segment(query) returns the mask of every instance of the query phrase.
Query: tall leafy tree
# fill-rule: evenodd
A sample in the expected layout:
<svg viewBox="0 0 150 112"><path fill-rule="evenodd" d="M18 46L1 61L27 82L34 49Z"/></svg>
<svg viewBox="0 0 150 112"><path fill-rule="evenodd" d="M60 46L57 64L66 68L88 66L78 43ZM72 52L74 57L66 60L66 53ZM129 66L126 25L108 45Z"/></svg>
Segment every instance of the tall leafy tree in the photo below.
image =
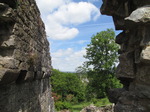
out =
<svg viewBox="0 0 150 112"><path fill-rule="evenodd" d="M85 58L87 58L88 59L87 64L88 66L92 65L94 70L98 71L105 70L109 71L113 69L114 68L116 63L115 63L117 60L117 53L118 47L116 43L115 45L115 39L114 41L115 33L113 30L114 29L107 29L107 31L102 31L96 35L93 36L91 40L91 43L87 45Z"/></svg>
<svg viewBox="0 0 150 112"><path fill-rule="evenodd" d="M88 72L89 80L90 81L88 85L88 91L93 93L93 96L98 97L105 97L107 89L109 88L113 88L118 85L117 79L114 77L116 62L117 64L117 55L118 47L115 43L115 32L112 30L114 29L107 29L107 31L102 31L93 36L91 40L91 43L87 45L85 58L89 60L86 63L87 67L92 67L93 69Z"/></svg>

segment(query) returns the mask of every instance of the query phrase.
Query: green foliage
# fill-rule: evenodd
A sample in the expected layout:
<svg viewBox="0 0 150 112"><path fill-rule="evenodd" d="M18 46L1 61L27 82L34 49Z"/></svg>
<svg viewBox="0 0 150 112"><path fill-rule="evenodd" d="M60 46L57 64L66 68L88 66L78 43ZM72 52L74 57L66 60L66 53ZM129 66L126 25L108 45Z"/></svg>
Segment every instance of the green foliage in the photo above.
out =
<svg viewBox="0 0 150 112"><path fill-rule="evenodd" d="M67 102L57 101L59 102L55 102L55 106L58 111L60 110L67 109L71 109L72 107L71 103Z"/></svg>
<svg viewBox="0 0 150 112"><path fill-rule="evenodd" d="M55 108L58 110L62 110L63 108L63 102L59 101L57 102L55 102Z"/></svg>
<svg viewBox="0 0 150 112"><path fill-rule="evenodd" d="M52 91L62 96L62 100L61 98L62 101L68 100L68 95L74 95L72 96L76 97L77 101L79 101L79 102L84 100L85 98L85 88L83 84L79 78L75 73L70 73L60 72L59 70L53 69L52 72L51 82L52 84ZM72 97L72 101L74 99L76 99Z"/></svg>
<svg viewBox="0 0 150 112"><path fill-rule="evenodd" d="M62 100L61 99L61 95L59 95L56 93L52 92L52 97L53 97L55 102Z"/></svg>
<svg viewBox="0 0 150 112"><path fill-rule="evenodd" d="M115 45L115 39L114 41L115 34L113 30L111 29L106 30L108 31L103 31L99 33L96 34L98 35L94 35L91 40L91 43L87 45L85 58L88 59L87 64L87 66L91 66L92 65L94 70L101 71L101 70L105 70L112 71L115 66L115 62L117 62L116 57L117 59L117 53L118 47L116 43Z"/></svg>
<svg viewBox="0 0 150 112"><path fill-rule="evenodd" d="M76 71L76 73L80 78L80 79L88 77L87 76L87 68L83 67L84 66L81 66L77 67L75 71Z"/></svg>
<svg viewBox="0 0 150 112"><path fill-rule="evenodd" d="M98 100L99 99L93 98L92 97L91 102L94 104L96 104Z"/></svg>
<svg viewBox="0 0 150 112"><path fill-rule="evenodd" d="M97 99L96 103L94 105L98 107L100 107L108 105L112 105L113 104L109 102L108 98L103 98L101 99Z"/></svg>
<svg viewBox="0 0 150 112"><path fill-rule="evenodd" d="M55 105L56 109L59 110L67 109L71 109L72 106L70 105L72 104L83 101L85 98L85 88L83 84L79 78L75 73L70 73L60 72L59 70L53 69L52 72L51 80L52 90L53 91L52 96L54 97Z"/></svg>
<svg viewBox="0 0 150 112"><path fill-rule="evenodd" d="M87 74L88 74L89 84L88 82L87 89L87 95L88 99L95 98L101 98L106 97L107 91L110 88L115 88L120 86L117 79L114 76L116 67L116 63L118 62L117 58L118 58L117 54L118 48L117 44L115 44L115 39L114 41L115 34L113 30L114 29L107 29L107 31L103 31L99 33L96 34L98 35L94 35L91 40L91 43L87 45L85 58L89 60L85 63L87 68L90 68L92 65L92 69L87 69L89 70Z"/></svg>
<svg viewBox="0 0 150 112"><path fill-rule="evenodd" d="M72 107L71 103L69 102L63 102L63 105L64 109L71 109Z"/></svg>
<svg viewBox="0 0 150 112"><path fill-rule="evenodd" d="M69 93L66 97L66 101L70 102L73 101L74 97L74 95L70 94Z"/></svg>

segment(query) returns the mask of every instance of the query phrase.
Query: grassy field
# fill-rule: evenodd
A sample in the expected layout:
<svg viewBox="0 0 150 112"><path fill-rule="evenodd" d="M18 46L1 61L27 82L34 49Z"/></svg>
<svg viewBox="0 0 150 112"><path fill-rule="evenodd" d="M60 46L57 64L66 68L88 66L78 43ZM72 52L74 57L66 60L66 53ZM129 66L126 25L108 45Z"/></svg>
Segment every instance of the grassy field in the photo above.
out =
<svg viewBox="0 0 150 112"><path fill-rule="evenodd" d="M85 102L77 104L72 106L72 112L79 112L85 107L90 106L88 105L93 104L98 107L109 105L111 105L111 104L107 98L102 98L104 99L93 99L93 101L89 102Z"/></svg>

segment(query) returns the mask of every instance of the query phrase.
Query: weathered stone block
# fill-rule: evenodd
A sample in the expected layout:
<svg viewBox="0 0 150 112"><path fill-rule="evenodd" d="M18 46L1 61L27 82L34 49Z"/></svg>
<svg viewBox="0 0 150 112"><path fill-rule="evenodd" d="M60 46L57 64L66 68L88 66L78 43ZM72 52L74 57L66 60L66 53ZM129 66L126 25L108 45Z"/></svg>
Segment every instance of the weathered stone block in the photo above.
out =
<svg viewBox="0 0 150 112"><path fill-rule="evenodd" d="M150 33L149 28L150 30L150 24L149 26L148 25L144 26L141 30L141 39L142 37L140 45L141 47L150 46L150 38L149 37Z"/></svg>
<svg viewBox="0 0 150 112"><path fill-rule="evenodd" d="M41 19L39 9L37 8L35 0L0 0L0 102L0 112L53 112L50 99L51 96L50 91L49 81L49 77L51 66L51 60L49 52L49 44L46 36L44 24Z"/></svg>
<svg viewBox="0 0 150 112"><path fill-rule="evenodd" d="M15 82L19 75L19 71L17 70L6 69L4 68L0 68L0 86L3 84L9 84L13 82Z"/></svg>
<svg viewBox="0 0 150 112"><path fill-rule="evenodd" d="M108 95L109 101L116 104L118 101L123 92L127 91L123 88L117 88L115 89L111 89L108 91Z"/></svg>
<svg viewBox="0 0 150 112"><path fill-rule="evenodd" d="M32 81L34 78L34 72L32 71L28 71L24 80L27 81Z"/></svg>
<svg viewBox="0 0 150 112"><path fill-rule="evenodd" d="M131 53L125 53L121 54L119 58L120 62L120 64L118 65L116 73L118 78L122 77L129 78L135 78L134 69L134 63L133 56L133 52L129 52Z"/></svg>
<svg viewBox="0 0 150 112"><path fill-rule="evenodd" d="M125 22L123 17L118 16L114 15L113 18L114 23L115 25L115 29L118 30L124 30L125 28Z"/></svg>
<svg viewBox="0 0 150 112"><path fill-rule="evenodd" d="M103 15L104 14L111 15L113 18L115 24L115 28L118 30L123 30L123 32L118 35L116 39L116 43L120 44L121 48L119 52L121 54L119 58L120 62L118 66L116 74L117 76L124 86L123 86L126 91L116 95L117 94L111 94L111 100L116 103L114 112L149 112L150 110L150 88L149 90L150 82L150 72L149 74L150 66L149 68L150 62L150 30L150 0L122 0L124 1L116 0L111 1L105 0L103 0L103 4L101 9ZM111 91L115 93L115 89ZM113 98L114 95L114 100Z"/></svg>
<svg viewBox="0 0 150 112"><path fill-rule="evenodd" d="M144 48L141 53L141 62L142 62L150 64L150 46L149 46L145 48Z"/></svg>
<svg viewBox="0 0 150 112"><path fill-rule="evenodd" d="M127 37L126 32L122 32L116 36L116 38L115 42L118 44L122 44L128 41L129 37Z"/></svg>
<svg viewBox="0 0 150 112"><path fill-rule="evenodd" d="M1 11L0 16L0 20L3 21L12 21L13 20L12 15L13 11L12 8L11 8L7 5L3 3L0 3L0 9Z"/></svg>
<svg viewBox="0 0 150 112"><path fill-rule="evenodd" d="M6 58L0 58L0 66L1 64L4 68L13 69L18 69L19 64L20 62L19 61L12 58L8 58L10 57Z"/></svg>
<svg viewBox="0 0 150 112"><path fill-rule="evenodd" d="M140 47L139 48L135 50L134 57L135 55L134 59L135 57L135 63L137 64L141 62L141 61L140 57L141 58L140 54L141 56L141 51L142 51Z"/></svg>
<svg viewBox="0 0 150 112"><path fill-rule="evenodd" d="M139 8L132 12L130 16L126 18L125 19L126 23L125 23L127 27L129 26L130 27L134 27L140 24L146 24L150 23L150 7L149 6L145 6L140 8Z"/></svg>
<svg viewBox="0 0 150 112"><path fill-rule="evenodd" d="M35 75L35 79L41 79L43 77L44 73L45 72L37 71Z"/></svg>
<svg viewBox="0 0 150 112"><path fill-rule="evenodd" d="M145 63L138 65L137 68L137 74L136 72L137 76L137 80L143 83L144 85L145 83L145 87L147 85L150 85L150 80L149 82L150 78L150 74L149 69L150 71L150 66L145 66L148 64L143 64ZM143 89L144 89L144 88L143 87Z"/></svg>

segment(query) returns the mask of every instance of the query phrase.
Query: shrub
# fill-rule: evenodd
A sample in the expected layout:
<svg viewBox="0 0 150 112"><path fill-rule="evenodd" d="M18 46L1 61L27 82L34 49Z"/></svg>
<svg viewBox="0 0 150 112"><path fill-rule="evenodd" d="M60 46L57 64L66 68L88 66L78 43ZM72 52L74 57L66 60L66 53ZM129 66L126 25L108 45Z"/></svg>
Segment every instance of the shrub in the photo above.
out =
<svg viewBox="0 0 150 112"><path fill-rule="evenodd" d="M101 98L103 99L98 99L96 103L97 104L93 104L98 107L109 105L111 105L113 104L109 102L108 98Z"/></svg>
<svg viewBox="0 0 150 112"><path fill-rule="evenodd" d="M74 96L75 95L69 94L66 96L66 100L69 102L71 102L73 100Z"/></svg>
<svg viewBox="0 0 150 112"><path fill-rule="evenodd" d="M73 97L72 102L73 104L77 104L78 102L78 98L77 97Z"/></svg>
<svg viewBox="0 0 150 112"><path fill-rule="evenodd" d="M62 97L56 93L52 92L52 97L53 97L55 102L59 101L59 99L60 101Z"/></svg>
<svg viewBox="0 0 150 112"><path fill-rule="evenodd" d="M59 101L57 102L55 102L55 106L58 111L63 109L63 102Z"/></svg>
<svg viewBox="0 0 150 112"><path fill-rule="evenodd" d="M55 103L55 106L58 111L60 110L67 109L71 109L72 105L70 104L72 103L59 101Z"/></svg>
<svg viewBox="0 0 150 112"><path fill-rule="evenodd" d="M71 103L67 102L63 102L63 109L71 109L72 106Z"/></svg>
<svg viewBox="0 0 150 112"><path fill-rule="evenodd" d="M91 101L94 105L95 104L98 102L96 98L92 98Z"/></svg>
<svg viewBox="0 0 150 112"><path fill-rule="evenodd" d="M58 70L54 69L52 70L51 83L52 87L52 91L62 96L61 100L63 101L67 100L67 101L71 100L70 101L74 98L72 97L76 97L79 102L84 100L85 98L85 89L84 85L77 75L74 73L69 73L61 72Z"/></svg>

